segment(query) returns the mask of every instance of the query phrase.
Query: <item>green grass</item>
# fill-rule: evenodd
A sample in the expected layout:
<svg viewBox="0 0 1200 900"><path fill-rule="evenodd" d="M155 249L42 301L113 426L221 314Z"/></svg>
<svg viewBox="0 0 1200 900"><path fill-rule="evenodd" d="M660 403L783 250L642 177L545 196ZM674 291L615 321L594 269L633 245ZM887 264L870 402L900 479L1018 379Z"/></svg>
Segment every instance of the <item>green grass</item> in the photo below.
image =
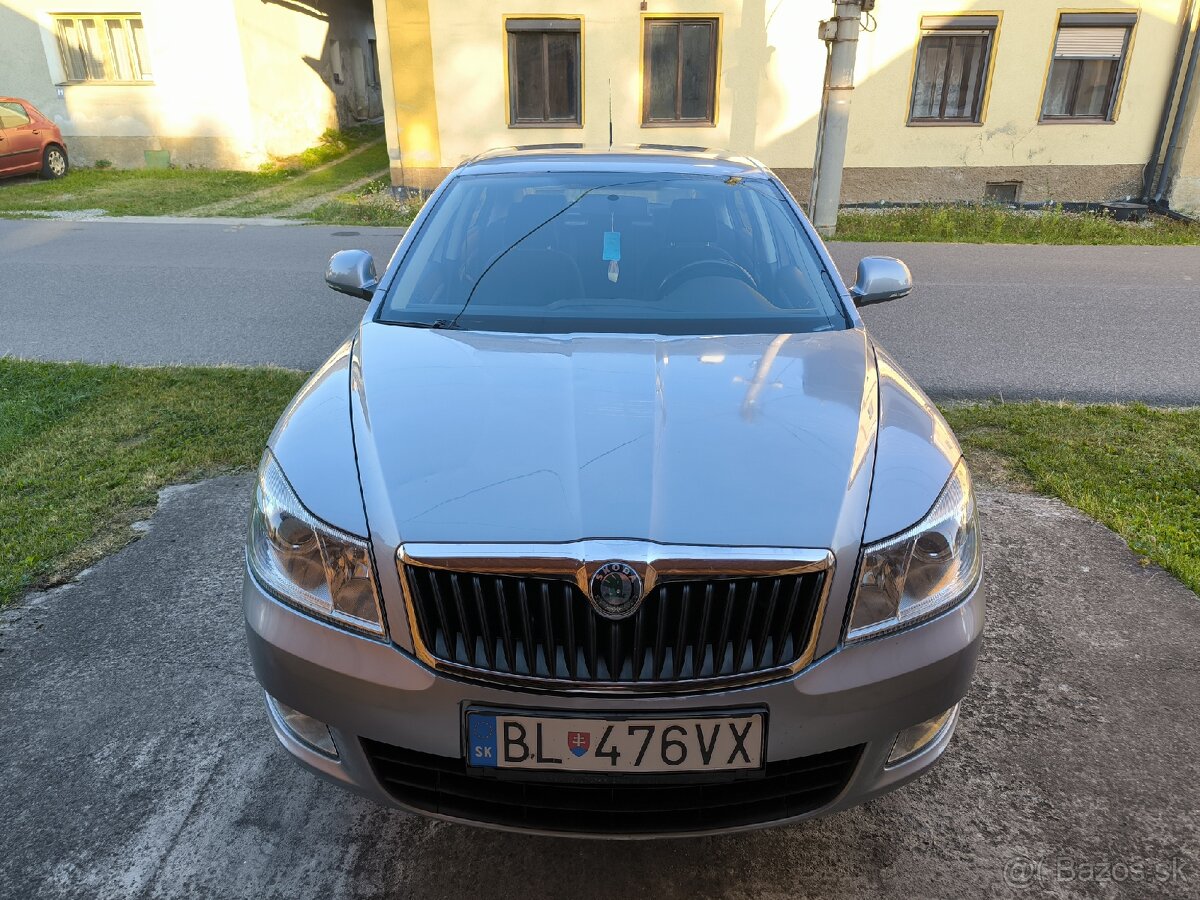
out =
<svg viewBox="0 0 1200 900"><path fill-rule="evenodd" d="M1194 591L1200 593L1200 408L1181 410L1150 409L1143 406L1076 406L1044 403L998 404L952 406L944 411L963 444L968 460L977 460L982 468L998 457L1009 471L1039 493L1055 496L1101 522L1122 536L1133 550L1177 576Z"/></svg>
<svg viewBox="0 0 1200 900"><path fill-rule="evenodd" d="M1101 214L1067 213L1057 207L1037 212L1020 212L996 206L930 206L866 212L844 211L839 214L836 240L874 242L923 242L1177 245L1200 244L1200 226L1156 215L1143 223L1122 223ZM409 226L420 208L420 201L398 202L381 191L388 179L382 179L360 191L340 195L316 208L304 218L323 224Z"/></svg>
<svg viewBox="0 0 1200 900"><path fill-rule="evenodd" d="M255 465L274 421L305 378L299 373L274 369L136 369L0 359L0 608L27 590L69 575L131 539L130 523L152 511L160 487Z"/></svg>
<svg viewBox="0 0 1200 900"><path fill-rule="evenodd" d="M243 216L262 216L281 212L302 201L325 194L364 178L388 169L388 153L384 143L380 142L355 156L338 162L326 169L291 181L267 192L247 198L245 202L233 205L222 211L222 215Z"/></svg>
<svg viewBox="0 0 1200 900"><path fill-rule="evenodd" d="M383 136L383 127L376 125L363 125L344 130L328 129L322 136L318 145L307 149L294 156L276 159L263 168L270 169L280 168L296 172L309 170L323 164L330 162L371 141L380 140Z"/></svg>
<svg viewBox="0 0 1200 900"><path fill-rule="evenodd" d="M422 201L415 199L399 202L390 195L391 179L385 176L373 181L358 191L341 194L317 207L305 217L315 223L334 225L393 226L409 226L421 208Z"/></svg>
<svg viewBox="0 0 1200 900"><path fill-rule="evenodd" d="M278 159L253 172L216 170L200 168L152 169L74 168L65 178L51 182L26 177L0 182L0 215L8 216L25 211L61 211L100 209L111 215L176 215L270 189L286 191L309 182L316 184L313 194L330 191L359 177L360 166L349 165L370 156L374 170L387 167L385 150L380 164L371 150L346 162L344 171L338 167L308 175L314 168L337 159L365 143L382 138L379 127L364 127L345 132L327 132L319 145L292 157Z"/></svg>
<svg viewBox="0 0 1200 900"><path fill-rule="evenodd" d="M1104 215L1089 213L1068 213L1056 208L1039 211L1017 211L997 206L930 206L874 211L842 211L838 217L836 240L871 242L951 242L974 243L1119 245L1200 245L1200 226L1156 215L1140 223L1123 223Z"/></svg>
<svg viewBox="0 0 1200 900"><path fill-rule="evenodd" d="M234 198L282 183L292 176L283 171L261 172L240 172L199 169L131 170L99 169L74 169L63 179L55 181L21 180L0 185L0 212L9 213L31 210L48 211L99 209L115 216L132 215L177 215L197 207Z"/></svg>

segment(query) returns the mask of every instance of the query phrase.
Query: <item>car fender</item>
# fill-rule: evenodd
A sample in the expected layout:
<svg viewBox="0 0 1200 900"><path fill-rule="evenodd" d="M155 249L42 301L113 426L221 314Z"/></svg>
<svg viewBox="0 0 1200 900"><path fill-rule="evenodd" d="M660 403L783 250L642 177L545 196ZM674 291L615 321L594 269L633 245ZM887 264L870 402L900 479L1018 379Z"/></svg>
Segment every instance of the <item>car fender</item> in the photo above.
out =
<svg viewBox="0 0 1200 900"><path fill-rule="evenodd" d="M353 337L344 342L310 378L293 399L280 418L267 443L296 494L307 509L319 519L342 530L364 538L368 536L368 527L361 496L350 413L350 360L353 343Z"/></svg>
<svg viewBox="0 0 1200 900"><path fill-rule="evenodd" d="M871 543L901 532L920 520L932 507L962 454L955 436L937 408L890 356L876 345L880 408L876 458L863 542Z"/></svg>

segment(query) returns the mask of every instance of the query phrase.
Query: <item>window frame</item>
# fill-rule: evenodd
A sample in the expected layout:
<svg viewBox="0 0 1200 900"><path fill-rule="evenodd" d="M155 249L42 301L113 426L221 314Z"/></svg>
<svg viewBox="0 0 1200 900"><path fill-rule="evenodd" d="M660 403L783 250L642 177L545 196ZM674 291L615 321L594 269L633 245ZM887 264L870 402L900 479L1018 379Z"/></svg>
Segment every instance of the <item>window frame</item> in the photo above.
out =
<svg viewBox="0 0 1200 900"><path fill-rule="evenodd" d="M51 18L54 24L55 39L58 46L64 78L61 84L72 85L134 85L141 86L154 84L152 60L150 75L144 75L132 23L136 22L140 26L144 40L148 44L144 15L140 12L76 12L72 13L52 13ZM86 57L83 61L84 77L75 77L66 36L67 27L74 32L78 46L86 51L86 42L83 36L80 23L89 20L94 21L98 32L106 73L105 77L92 77ZM129 70L137 76L131 79L113 77L119 70L117 53L108 28L108 22L119 20L125 37Z"/></svg>
<svg viewBox="0 0 1200 900"><path fill-rule="evenodd" d="M648 128L709 128L716 127L719 119L719 105L721 62L723 38L723 15L719 13L658 13L642 15L640 66L641 70L641 128ZM650 28L656 24L672 23L678 25L693 23L698 21L709 22L712 26L712 47L710 81L711 85L707 117L698 119L650 119L650 104L652 68L650 62ZM680 85L683 67L681 53L677 61L676 104L677 110L682 102L682 92Z"/></svg>
<svg viewBox="0 0 1200 900"><path fill-rule="evenodd" d="M1097 10L1060 10L1056 13L1055 28L1053 32L1038 111L1038 124L1114 124L1118 119L1120 108L1132 55L1134 41L1140 20L1140 9L1111 9ZM1123 29L1125 34L1121 56L1117 60L1108 87L1108 101L1104 116L1062 115L1046 115L1046 104L1050 91L1051 77L1057 58L1056 54L1060 33L1064 28L1091 27ZM1064 24L1064 20L1075 16L1081 21ZM1068 59L1064 62L1084 62L1084 59ZM1075 78L1075 90L1078 90L1079 74ZM1088 24L1083 20L1096 19L1094 23ZM1111 21L1104 22L1100 20L1111 16ZM1073 96L1073 102L1077 102L1078 96Z"/></svg>
<svg viewBox="0 0 1200 900"><path fill-rule="evenodd" d="M376 38L369 38L367 41L367 68L366 78L368 86L374 88L379 88L381 85L381 78L379 65L378 42Z"/></svg>
<svg viewBox="0 0 1200 900"><path fill-rule="evenodd" d="M910 127L979 127L985 123L1003 20L1003 11L972 10L964 13L922 16L919 25L919 34L913 57L906 125ZM921 69L922 52L926 38L965 36L980 37L982 32L986 32L986 43L980 81L975 98L975 114L973 118L918 117L913 114L917 95L917 82ZM944 86L939 109L944 111L949 83ZM994 20L994 23L971 24L970 20ZM946 24L957 19L961 24Z"/></svg>
<svg viewBox="0 0 1200 900"><path fill-rule="evenodd" d="M506 115L507 126L512 129L547 128L583 128L585 119L585 103L584 82L585 60L584 19L583 15L563 14L522 14L503 16L503 30L505 65ZM575 34L576 42L578 108L574 119L519 119L517 115L517 82L515 69L516 63L513 43L514 35L534 33L543 35L542 53L543 65L548 67L549 61L545 35L553 33ZM578 24L578 28L545 29L510 27L513 22L533 22L552 21ZM547 71L547 89L549 80Z"/></svg>

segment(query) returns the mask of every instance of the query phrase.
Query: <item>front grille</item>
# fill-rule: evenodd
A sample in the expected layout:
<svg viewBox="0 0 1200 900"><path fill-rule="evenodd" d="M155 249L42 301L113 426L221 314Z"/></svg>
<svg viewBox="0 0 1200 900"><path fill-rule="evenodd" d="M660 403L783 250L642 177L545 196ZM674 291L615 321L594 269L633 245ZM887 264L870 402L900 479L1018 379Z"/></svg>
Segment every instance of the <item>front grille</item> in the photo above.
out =
<svg viewBox="0 0 1200 900"><path fill-rule="evenodd" d="M409 596L421 642L434 659L458 667L509 677L589 684L639 684L735 678L792 665L807 653L814 635L826 572L689 581L664 582L652 590L634 615L614 621L597 614L575 582L526 576L475 574L408 565Z"/></svg>
<svg viewBox="0 0 1200 900"><path fill-rule="evenodd" d="M739 780L688 782L686 776L633 783L612 777L581 783L560 778L532 780L503 773L485 776L471 772L462 760L421 753L366 739L362 742L377 778L396 800L418 810L483 823L539 830L604 834L687 833L774 822L809 813L829 804L843 791L859 761L863 745L767 764L764 771Z"/></svg>

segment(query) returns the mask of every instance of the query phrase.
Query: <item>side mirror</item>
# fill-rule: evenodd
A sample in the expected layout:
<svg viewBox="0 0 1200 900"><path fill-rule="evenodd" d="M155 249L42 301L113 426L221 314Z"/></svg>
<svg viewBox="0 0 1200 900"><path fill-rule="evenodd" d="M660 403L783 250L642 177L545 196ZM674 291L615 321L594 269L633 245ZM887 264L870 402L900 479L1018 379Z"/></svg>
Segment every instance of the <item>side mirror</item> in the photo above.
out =
<svg viewBox="0 0 1200 900"><path fill-rule="evenodd" d="M858 265L856 283L849 289L856 307L880 303L904 297L911 292L913 285L911 273L906 264L898 259L890 257L873 256L863 258Z"/></svg>
<svg viewBox="0 0 1200 900"><path fill-rule="evenodd" d="M378 283L378 279L373 258L370 253L362 250L346 250L335 253L330 260L324 277L328 286L336 291L365 300L370 300Z"/></svg>

